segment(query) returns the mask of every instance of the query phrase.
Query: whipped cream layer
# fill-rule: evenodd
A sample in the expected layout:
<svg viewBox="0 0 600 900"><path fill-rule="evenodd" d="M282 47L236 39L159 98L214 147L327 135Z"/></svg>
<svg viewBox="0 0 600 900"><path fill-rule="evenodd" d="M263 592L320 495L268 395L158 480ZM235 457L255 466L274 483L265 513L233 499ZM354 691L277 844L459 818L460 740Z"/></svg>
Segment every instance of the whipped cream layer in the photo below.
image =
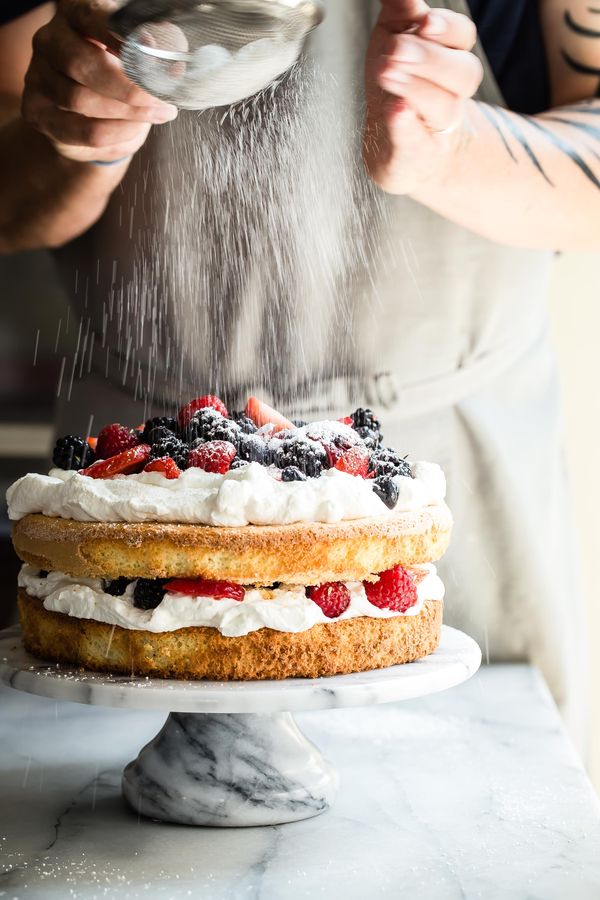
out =
<svg viewBox="0 0 600 900"><path fill-rule="evenodd" d="M283 585L275 590L247 589L244 601L226 600L167 593L157 609L145 611L133 606L134 581L129 585L121 598L105 593L102 580L73 578L59 572L50 572L46 578L40 577L37 569L24 564L19 575L18 583L29 595L42 599L45 609L81 619L89 619L127 629L161 633L202 626L215 628L225 637L240 637L263 628L269 628L279 632L296 633L307 631L315 625L361 617L387 619L402 616L416 616L422 611L425 601L441 601L444 597L444 586L433 565L414 567L427 574L418 584L418 603L405 614L377 608L368 601L363 585L359 582L347 583L351 598L350 607L337 620L328 619L314 602L308 598L304 587Z"/></svg>
<svg viewBox="0 0 600 900"><path fill-rule="evenodd" d="M329 470L320 477L301 482L287 483L277 480L269 469L254 463L223 475L209 473L197 468L187 469L177 480L169 480L159 473L145 473L102 480L55 468L47 475L27 474L12 485L7 492L10 519L18 520L32 512L84 522L177 523L236 527L248 525L275 525L311 522L331 523L368 517L385 516L443 503L446 492L445 475L438 465L426 462L417 462L411 465L413 477L399 476L395 479L401 497L392 513L373 491L372 482L334 469Z"/></svg>

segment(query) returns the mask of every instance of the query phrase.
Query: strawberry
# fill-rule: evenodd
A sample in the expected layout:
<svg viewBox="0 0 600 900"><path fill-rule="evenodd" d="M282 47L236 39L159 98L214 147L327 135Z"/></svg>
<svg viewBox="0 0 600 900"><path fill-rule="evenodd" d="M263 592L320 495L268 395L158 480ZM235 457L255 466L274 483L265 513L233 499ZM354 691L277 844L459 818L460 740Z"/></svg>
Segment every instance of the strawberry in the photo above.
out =
<svg viewBox="0 0 600 900"><path fill-rule="evenodd" d="M173 593L180 593L194 597L212 597L216 599L232 599L240 602L244 600L245 596L245 587L231 582L199 578L197 579L174 579L167 582L165 586L166 590Z"/></svg>
<svg viewBox="0 0 600 900"><path fill-rule="evenodd" d="M250 397L245 408L245 415L253 421L259 428L266 425L274 425L274 433L290 429L294 429L294 424L274 409L261 401L254 397Z"/></svg>
<svg viewBox="0 0 600 900"><path fill-rule="evenodd" d="M417 587L414 579L410 572L400 565L380 574L378 582L373 583L365 582L364 587L368 601L378 608L404 613L416 605L418 600Z"/></svg>
<svg viewBox="0 0 600 900"><path fill-rule="evenodd" d="M106 460L115 456L138 445L140 442L138 434L125 426L115 423L103 428L98 435L96 447L96 454L99 459Z"/></svg>
<svg viewBox="0 0 600 900"><path fill-rule="evenodd" d="M358 477L367 478L369 470L370 455L366 447L357 445L345 450L335 463L335 468L339 470Z"/></svg>
<svg viewBox="0 0 600 900"><path fill-rule="evenodd" d="M347 416L339 419L338 421L343 424L353 427L354 423L352 416Z"/></svg>
<svg viewBox="0 0 600 900"><path fill-rule="evenodd" d="M97 441L98 441L97 437L88 437L87 440L88 445L95 451L97 446Z"/></svg>
<svg viewBox="0 0 600 900"><path fill-rule="evenodd" d="M347 587L341 583L329 583L314 587L307 588L307 596L320 607L326 617L332 619L337 618L343 614L349 607L351 600L351 596Z"/></svg>
<svg viewBox="0 0 600 900"><path fill-rule="evenodd" d="M100 460L89 467L80 471L80 474L97 479L105 479L120 475L132 474L140 471L148 461L150 455L151 449L149 445L140 444L140 445L125 451L107 460Z"/></svg>
<svg viewBox="0 0 600 900"><path fill-rule="evenodd" d="M165 478L171 480L178 479L181 474L181 470L173 458L167 456L153 460L146 465L143 471L146 472L158 472L163 474Z"/></svg>
<svg viewBox="0 0 600 900"><path fill-rule="evenodd" d="M227 419L228 417L228 411L226 406L219 398L214 395L206 395L193 400L180 409L178 416L178 423L182 429L188 425L193 416L198 410L209 407L214 409Z"/></svg>
<svg viewBox="0 0 600 900"><path fill-rule="evenodd" d="M222 474L226 474L229 470L231 464L237 453L235 446L227 441L210 441L197 447L189 452L187 462L188 468L200 468L207 472Z"/></svg>

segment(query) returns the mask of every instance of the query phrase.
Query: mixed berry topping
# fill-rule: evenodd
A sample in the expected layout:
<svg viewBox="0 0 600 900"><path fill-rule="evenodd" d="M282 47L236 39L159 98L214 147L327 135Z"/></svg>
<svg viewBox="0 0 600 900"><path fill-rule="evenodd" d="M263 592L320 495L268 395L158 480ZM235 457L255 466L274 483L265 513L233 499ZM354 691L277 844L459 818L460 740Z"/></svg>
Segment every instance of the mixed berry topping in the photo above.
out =
<svg viewBox="0 0 600 900"><path fill-rule="evenodd" d="M246 595L246 587L233 582L201 578L145 579L141 578L132 581L124 576L116 579L103 581L104 592L114 597L123 597L129 585L133 582L133 603L136 608L148 611L156 609L162 602L167 593L182 594L193 598L208 597L217 600L232 600L243 603ZM418 603L417 585L426 575L423 571L409 570L399 565L380 574L375 581L364 582L363 586L368 600L374 606L380 609L405 614ZM340 581L306 588L306 597L317 605L328 619L337 619L349 609L352 599L348 586ZM281 583L274 583L263 590L276 590L281 587Z"/></svg>
<svg viewBox="0 0 600 900"><path fill-rule="evenodd" d="M167 480L176 480L185 470L195 468L222 475L253 463L270 468L273 477L285 483L318 478L332 468L357 478L371 479L374 492L390 510L396 507L400 494L398 478L413 477L411 467L406 457L384 446L380 422L370 409L361 408L337 422L307 423L301 420L292 421L255 397L250 398L244 410L229 413L224 403L214 395L204 395L184 405L176 416L155 416L136 429L116 423L104 427L95 439L69 435L58 440L53 453L54 466L68 470L74 470L93 478L111 478L115 476L151 472L162 474Z"/></svg>

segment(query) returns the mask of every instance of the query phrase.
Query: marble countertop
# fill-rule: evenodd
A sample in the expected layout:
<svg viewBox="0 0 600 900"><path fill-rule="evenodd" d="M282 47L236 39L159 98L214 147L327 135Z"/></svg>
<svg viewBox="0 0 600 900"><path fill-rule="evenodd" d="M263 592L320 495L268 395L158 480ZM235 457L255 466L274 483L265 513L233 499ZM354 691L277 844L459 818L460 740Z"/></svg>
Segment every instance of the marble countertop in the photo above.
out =
<svg viewBox="0 0 600 900"><path fill-rule="evenodd" d="M539 900L597 900L600 896L600 804L560 726L558 715L538 674L527 666L491 666L460 687L441 694L402 703L359 709L340 709L297 715L301 728L337 766L343 783L335 807L322 817L288 825L246 829L188 828L140 820L126 808L120 794L121 769L155 733L166 716L155 712L89 707L43 699L0 687L0 898L63 900L202 897L211 900L292 900L321 897L349 900L407 896L416 900Z"/></svg>

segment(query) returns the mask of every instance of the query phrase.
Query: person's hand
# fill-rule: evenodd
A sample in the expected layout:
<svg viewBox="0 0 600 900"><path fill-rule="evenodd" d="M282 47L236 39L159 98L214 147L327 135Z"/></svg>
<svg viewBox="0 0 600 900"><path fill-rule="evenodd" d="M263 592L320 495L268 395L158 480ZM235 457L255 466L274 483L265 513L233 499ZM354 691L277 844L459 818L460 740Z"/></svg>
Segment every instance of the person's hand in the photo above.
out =
<svg viewBox="0 0 600 900"><path fill-rule="evenodd" d="M144 143L152 124L160 124L175 119L177 108L153 97L132 83L125 75L114 52L116 48L115 41L107 27L107 18L118 5L112 0L59 0L55 17L34 35L32 60L26 78L22 104L23 119L47 137L62 156L75 161L111 162L133 155Z"/></svg>
<svg viewBox="0 0 600 900"><path fill-rule="evenodd" d="M464 133L466 101L476 93L483 76L482 64L472 52L477 35L473 22L466 16L443 9L430 9L424 0L383 0L381 13L370 42L366 68L367 114L364 139L364 156L368 171L375 182L387 192L395 194L415 193L422 185L443 181L447 177L454 151Z"/></svg>

